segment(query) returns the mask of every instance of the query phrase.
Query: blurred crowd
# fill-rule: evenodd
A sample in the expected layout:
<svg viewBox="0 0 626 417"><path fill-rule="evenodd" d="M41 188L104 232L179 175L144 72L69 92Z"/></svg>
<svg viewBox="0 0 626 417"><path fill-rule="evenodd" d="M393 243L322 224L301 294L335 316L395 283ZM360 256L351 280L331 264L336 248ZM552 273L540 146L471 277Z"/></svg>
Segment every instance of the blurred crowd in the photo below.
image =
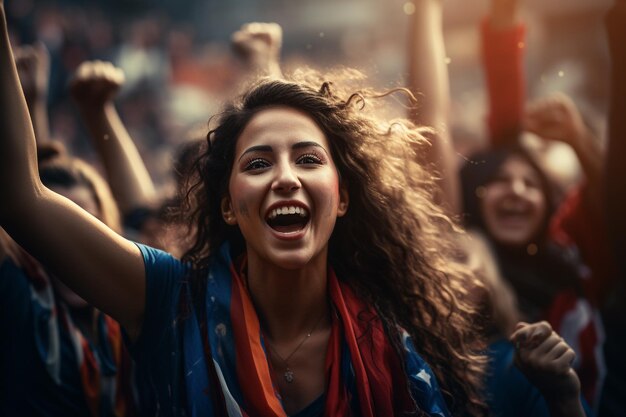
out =
<svg viewBox="0 0 626 417"><path fill-rule="evenodd" d="M166 2L150 4L52 2L28 0L8 3L6 12L14 45L27 45L40 40L50 52L50 82L47 98L53 137L65 143L77 154L94 163L98 162L66 89L70 78L81 62L88 60L108 60L124 71L126 80L116 100L125 123L142 154L158 187L168 187L171 147L188 139L208 118L219 110L221 101L231 93L246 64L237 58L224 35L229 29L224 26L212 30L194 25L200 17L187 15L194 12L207 16L207 27L220 18L209 14L214 9L222 13L234 32L237 28L237 5L198 7L198 2L191 2L184 12L173 13L177 6ZM602 114L607 108L608 84L601 74L606 71L608 58L600 27L605 2L580 2L555 8L531 2L521 12L532 29L524 43L532 47L526 55L527 88L533 96L562 91L574 96L585 113L585 121L599 134L606 129ZM276 2L268 4L272 14L279 14L294 34L285 40L285 51L281 57L286 69L304 65L325 69L341 65L365 69L370 83L383 87L401 85L405 74L402 43L407 29L403 17L412 10L409 3L393 2L393 11L380 15L385 8L370 1L361 5L345 2L346 11L362 9L346 16L346 26L342 28L318 16L319 9L309 18L294 14L295 4L282 11ZM480 66L480 50L476 23L487 6L485 1L477 1L475 7L454 2L446 10L444 32L447 45L452 99L451 127L458 149L464 154L483 144L485 136L486 98ZM559 161L552 168L568 186L576 180L579 169L570 150L558 145L546 150L546 156ZM248 16L256 7L244 4L239 15ZM391 102L392 114L397 116L403 109ZM316 31L306 27L316 24L327 30ZM210 39L211 32L220 38Z"/></svg>
<svg viewBox="0 0 626 417"><path fill-rule="evenodd" d="M208 116L218 111L221 98L232 89L241 65L229 52L228 46L217 43L202 43L194 37L194 29L168 19L163 10L153 10L153 14L131 20L111 12L112 5L63 5L56 3L11 2L7 7L11 39L16 46L41 42L49 52L49 83L46 100L50 113L50 131L53 138L62 142L74 153L94 163L96 159L86 135L86 129L77 117L76 108L69 97L67 87L75 71L84 60L109 60L124 71L125 81L117 99L125 123L152 174L157 185L168 186L171 150L174 146L190 138L196 125L206 123Z"/></svg>

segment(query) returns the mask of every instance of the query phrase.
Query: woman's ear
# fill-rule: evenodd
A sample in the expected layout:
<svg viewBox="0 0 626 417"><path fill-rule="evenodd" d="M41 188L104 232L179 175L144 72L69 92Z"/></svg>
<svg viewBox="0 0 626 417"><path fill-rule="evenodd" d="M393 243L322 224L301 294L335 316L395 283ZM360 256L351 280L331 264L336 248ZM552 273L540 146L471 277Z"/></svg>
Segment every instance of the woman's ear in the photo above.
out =
<svg viewBox="0 0 626 417"><path fill-rule="evenodd" d="M229 225L233 226L237 224L237 220L231 204L230 197L226 196L221 199L221 209L223 218L225 222Z"/></svg>
<svg viewBox="0 0 626 417"><path fill-rule="evenodd" d="M343 182L339 187L339 201L337 215L339 217L341 217L345 215L348 209L349 203L349 194L347 188Z"/></svg>

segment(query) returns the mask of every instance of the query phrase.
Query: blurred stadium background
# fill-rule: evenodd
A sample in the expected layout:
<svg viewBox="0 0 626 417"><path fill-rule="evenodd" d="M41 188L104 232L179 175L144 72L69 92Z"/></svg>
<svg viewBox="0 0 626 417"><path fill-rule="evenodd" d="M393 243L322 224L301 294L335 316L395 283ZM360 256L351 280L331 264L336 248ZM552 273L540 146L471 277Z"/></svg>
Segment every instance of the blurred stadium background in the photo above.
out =
<svg viewBox="0 0 626 417"><path fill-rule="evenodd" d="M341 65L362 69L374 85L383 88L404 85L407 15L413 12L412 3L402 0L122 0L81 1L5 0L13 44L20 45L42 40L51 52L51 83L49 97L52 136L63 141L75 152L96 163L90 144L66 91L69 78L78 65L85 59L111 60L126 72L127 82L118 104L120 112L157 182L165 187L170 165L172 147L193 135L219 107L220 100L236 80L237 62L229 47L230 35L244 23L254 21L279 22L284 32L282 59L286 70L304 64L323 70ZM608 94L607 53L601 22L611 0L523 0L521 14L527 26L526 62L529 98L541 96L553 91L563 91L574 97L595 130L602 136ZM446 12L444 23L453 101L452 113L454 134L461 150L483 140L485 131L485 98L480 57L478 24L487 11L488 0L445 0ZM569 162L566 152L557 154L565 167Z"/></svg>

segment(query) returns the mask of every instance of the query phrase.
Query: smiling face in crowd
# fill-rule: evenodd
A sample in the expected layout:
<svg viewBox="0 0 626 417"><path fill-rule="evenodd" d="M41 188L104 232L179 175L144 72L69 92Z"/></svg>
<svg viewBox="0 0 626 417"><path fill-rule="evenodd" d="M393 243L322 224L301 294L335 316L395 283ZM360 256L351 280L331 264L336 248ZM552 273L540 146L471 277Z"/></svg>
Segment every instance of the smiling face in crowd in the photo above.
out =
<svg viewBox="0 0 626 417"><path fill-rule="evenodd" d="M542 188L542 183L540 175L529 163L519 156L511 156L500 167L494 178L484 186L481 202L481 208L485 226L489 234L497 243L508 246L525 246L541 232L548 209L545 193Z"/></svg>
<svg viewBox="0 0 626 417"><path fill-rule="evenodd" d="M229 196L222 201L225 222L239 227L246 241L248 256L256 256L264 261L286 269L300 268L320 256L326 256L329 239L334 228L337 217L344 215L347 209L347 193L341 188L337 169L331 155L329 143L323 132L311 117L296 109L281 106L268 108L257 113L249 122L238 139L229 184Z"/></svg>

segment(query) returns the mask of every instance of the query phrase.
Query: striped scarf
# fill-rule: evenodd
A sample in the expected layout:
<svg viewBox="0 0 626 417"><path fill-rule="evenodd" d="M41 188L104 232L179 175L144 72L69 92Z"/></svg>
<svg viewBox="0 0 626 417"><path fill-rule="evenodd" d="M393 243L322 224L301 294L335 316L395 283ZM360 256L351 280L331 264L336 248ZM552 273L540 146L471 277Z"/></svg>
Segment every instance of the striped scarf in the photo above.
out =
<svg viewBox="0 0 626 417"><path fill-rule="evenodd" d="M200 312L201 320L194 314L186 321L184 334L185 358L184 362L188 412L190 416L267 417L286 417L277 388L273 381L259 321L243 279L230 259L228 245L224 245L209 269L206 297L206 312ZM417 353L407 333L400 328L395 335L403 348L399 355L376 312L357 297L353 290L329 269L328 278L329 296L335 311L326 359L326 375L325 416L361 416L365 417L402 415L420 410L431 416L449 416L447 409L431 369Z"/></svg>

